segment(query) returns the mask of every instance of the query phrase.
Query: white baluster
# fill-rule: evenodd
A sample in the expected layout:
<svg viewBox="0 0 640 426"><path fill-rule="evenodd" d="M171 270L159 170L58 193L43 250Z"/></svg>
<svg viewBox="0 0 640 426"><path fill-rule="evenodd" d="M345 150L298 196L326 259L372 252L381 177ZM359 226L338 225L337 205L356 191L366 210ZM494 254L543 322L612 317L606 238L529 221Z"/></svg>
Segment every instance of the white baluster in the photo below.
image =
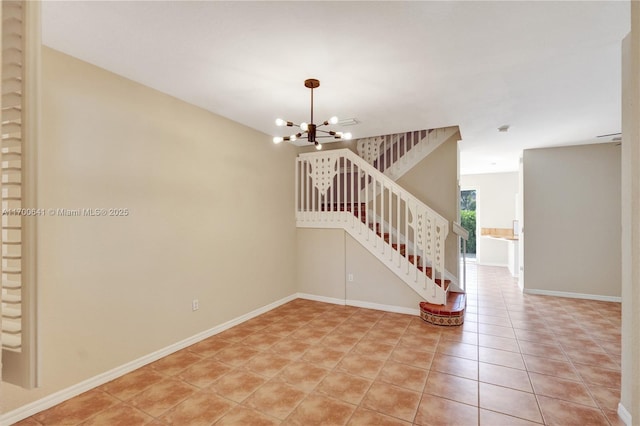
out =
<svg viewBox="0 0 640 426"><path fill-rule="evenodd" d="M305 160L304 165L304 174L305 188L306 188L304 192L305 200L304 209L305 221L309 222L309 201L310 203L309 196L309 187L310 189L309 179L311 179L309 176L309 162Z"/></svg>
<svg viewBox="0 0 640 426"><path fill-rule="evenodd" d="M401 207L400 209L401 201L401 193L402 192L398 191L396 199L396 206L397 210L396 217L396 230L398 237L397 236L398 252L398 261L397 265L400 269L402 256L400 249L400 245L401 241L400 237L401 231L401 220L400 222L401 214ZM406 254L406 234L405 236L405 256Z"/></svg>
<svg viewBox="0 0 640 426"><path fill-rule="evenodd" d="M383 242L381 248L381 252L384 253L385 251L385 245L384 238L385 230L384 225L385 221L384 208L385 210L384 195L384 182L382 179L380 182L381 186L380 197L380 214L381 216L380 223L381 234Z"/></svg>
<svg viewBox="0 0 640 426"><path fill-rule="evenodd" d="M373 189L372 193L373 207L373 233L375 234L374 239L374 247L377 247L378 240L377 235L378 211L377 185L377 180L375 176L372 179L372 185Z"/></svg>
<svg viewBox="0 0 640 426"><path fill-rule="evenodd" d="M389 246L390 250L389 251L390 256L389 258L391 262L394 251L391 249L393 240L392 225L393 227L393 211L392 204L393 194L392 187L388 187L388 206L389 214L388 212L389 234ZM396 242L397 244L397 237Z"/></svg>
<svg viewBox="0 0 640 426"><path fill-rule="evenodd" d="M368 227L370 225L368 225L370 220L369 213L369 175L370 177L369 173L365 174L365 179L364 183L365 187L364 191L365 195L365 202L367 217L366 221L367 231L367 235L366 239L369 240L370 234Z"/></svg>

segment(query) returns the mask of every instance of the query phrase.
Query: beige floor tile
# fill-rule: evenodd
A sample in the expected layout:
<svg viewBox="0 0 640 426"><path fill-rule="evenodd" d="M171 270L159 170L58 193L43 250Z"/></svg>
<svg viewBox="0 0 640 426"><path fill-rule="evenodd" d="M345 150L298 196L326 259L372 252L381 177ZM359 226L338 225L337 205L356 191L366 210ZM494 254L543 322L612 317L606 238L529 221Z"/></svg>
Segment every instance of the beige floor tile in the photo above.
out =
<svg viewBox="0 0 640 426"><path fill-rule="evenodd" d="M236 404L213 393L200 391L171 409L159 418L159 420L168 424L173 425L206 426L210 425L231 410Z"/></svg>
<svg viewBox="0 0 640 426"><path fill-rule="evenodd" d="M374 382L371 386L361 403L362 407L393 417L408 421L413 421L420 399L420 393L379 382Z"/></svg>
<svg viewBox="0 0 640 426"><path fill-rule="evenodd" d="M100 390L91 390L35 415L34 419L40 423L46 425L74 425L86 420L98 413L113 406L120 404L120 401L112 396Z"/></svg>
<svg viewBox="0 0 640 426"><path fill-rule="evenodd" d="M290 415L300 402L305 398L307 394L297 388L279 380L271 380L263 385L244 401L243 405L262 413L278 419L283 420Z"/></svg>
<svg viewBox="0 0 640 426"><path fill-rule="evenodd" d="M287 419L287 424L303 426L312 425L333 425L338 426L347 424L356 406L326 396L321 394L312 393L299 404L291 415Z"/></svg>
<svg viewBox="0 0 640 426"><path fill-rule="evenodd" d="M370 426L374 425L379 426L408 426L412 423L407 422L370 410L361 407L356 409L348 423L348 426Z"/></svg>
<svg viewBox="0 0 640 426"><path fill-rule="evenodd" d="M426 393L459 402L469 405L478 406L478 383L477 381L442 373L431 371L428 378L424 391Z"/></svg>
<svg viewBox="0 0 640 426"><path fill-rule="evenodd" d="M546 424L550 425L567 426L574 425L578 426L587 425L597 425L608 426L609 422L600 410L595 408L555 399L543 396L539 396L538 398L544 419Z"/></svg>
<svg viewBox="0 0 640 426"><path fill-rule="evenodd" d="M124 403L108 408L87 420L79 424L83 426L102 426L106 425L113 426L128 426L145 425L152 421L152 417L133 407L125 403Z"/></svg>
<svg viewBox="0 0 640 426"><path fill-rule="evenodd" d="M456 425L465 426L478 425L478 408L474 406L469 405L432 395L424 394L420 403L415 420L415 425L430 426Z"/></svg>
<svg viewBox="0 0 640 426"><path fill-rule="evenodd" d="M364 378L340 372L333 371L329 373L315 389L315 391L338 399L354 405L358 405L372 384L372 381Z"/></svg>
<svg viewBox="0 0 640 426"><path fill-rule="evenodd" d="M480 383L479 394L480 407L489 410L539 423L543 422L536 398L534 394L504 387L484 383Z"/></svg>
<svg viewBox="0 0 640 426"><path fill-rule="evenodd" d="M195 393L199 389L179 380L169 378L153 386L138 394L128 401L132 405L153 417L158 417Z"/></svg>
<svg viewBox="0 0 640 426"><path fill-rule="evenodd" d="M239 403L244 400L258 388L268 380L263 377L244 369L236 369L226 374L219 379L207 388L209 391L214 392L225 398Z"/></svg>

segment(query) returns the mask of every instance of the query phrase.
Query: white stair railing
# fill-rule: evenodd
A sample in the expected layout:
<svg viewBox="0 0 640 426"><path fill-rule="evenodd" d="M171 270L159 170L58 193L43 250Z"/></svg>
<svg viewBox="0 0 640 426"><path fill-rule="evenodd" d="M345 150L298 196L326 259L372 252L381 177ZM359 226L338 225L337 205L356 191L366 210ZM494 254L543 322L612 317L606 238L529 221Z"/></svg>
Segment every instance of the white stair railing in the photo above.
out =
<svg viewBox="0 0 640 426"><path fill-rule="evenodd" d="M378 170L395 181L452 136L460 130L456 126L435 129L421 130L359 139L355 141L358 154Z"/></svg>
<svg viewBox="0 0 640 426"><path fill-rule="evenodd" d="M430 303L445 304L447 295L447 282L445 278L445 243L449 230L449 222L443 217L350 150L340 149L331 151L300 154L296 161L295 199L297 226L313 228L342 228L358 241L415 291Z"/></svg>

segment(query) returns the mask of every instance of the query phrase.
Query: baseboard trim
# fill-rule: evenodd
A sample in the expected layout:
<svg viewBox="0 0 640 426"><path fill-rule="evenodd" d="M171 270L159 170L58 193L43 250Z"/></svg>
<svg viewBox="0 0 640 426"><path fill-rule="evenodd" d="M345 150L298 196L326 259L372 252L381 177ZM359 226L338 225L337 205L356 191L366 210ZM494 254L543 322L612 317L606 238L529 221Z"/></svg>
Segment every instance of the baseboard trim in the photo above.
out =
<svg viewBox="0 0 640 426"><path fill-rule="evenodd" d="M78 395L117 378L175 352L251 319L278 307L297 298L298 294L293 294L281 299L190 337L103 373L61 390L11 411L0 415L0 426L8 426L42 411L52 407Z"/></svg>
<svg viewBox="0 0 640 426"><path fill-rule="evenodd" d="M371 302L356 300L335 298L304 293L298 293L297 295L299 298L316 301L340 305L345 305L388 312L406 314L419 316L420 312L416 307L416 309L393 305L380 304Z"/></svg>
<svg viewBox="0 0 640 426"><path fill-rule="evenodd" d="M310 293L297 293L296 297L303 299L321 302L326 303L341 305L345 305L345 299L309 294Z"/></svg>
<svg viewBox="0 0 640 426"><path fill-rule="evenodd" d="M524 288L524 293L528 294L537 295L553 296L571 298L594 300L600 301L613 302L621 303L621 297L610 296L589 294L556 291L535 289L528 289Z"/></svg>
<svg viewBox="0 0 640 426"><path fill-rule="evenodd" d="M628 426L632 426L632 416L630 412L623 406L621 402L619 402L618 407L617 413L624 423Z"/></svg>

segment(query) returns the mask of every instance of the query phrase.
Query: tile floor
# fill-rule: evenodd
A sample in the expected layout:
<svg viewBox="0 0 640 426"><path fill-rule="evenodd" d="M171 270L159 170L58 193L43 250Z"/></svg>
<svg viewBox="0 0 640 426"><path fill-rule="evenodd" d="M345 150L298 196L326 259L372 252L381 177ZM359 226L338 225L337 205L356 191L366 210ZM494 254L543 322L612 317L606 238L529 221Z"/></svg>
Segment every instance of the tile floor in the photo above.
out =
<svg viewBox="0 0 640 426"><path fill-rule="evenodd" d="M540 424L571 425L623 425L616 415L620 383L620 304L613 303L524 295L504 268L470 266L467 319L463 327L447 328L428 325L416 317L298 299L269 312L25 420L19 425L253 425L287 424L292 425L503 425L507 426Z"/></svg>

